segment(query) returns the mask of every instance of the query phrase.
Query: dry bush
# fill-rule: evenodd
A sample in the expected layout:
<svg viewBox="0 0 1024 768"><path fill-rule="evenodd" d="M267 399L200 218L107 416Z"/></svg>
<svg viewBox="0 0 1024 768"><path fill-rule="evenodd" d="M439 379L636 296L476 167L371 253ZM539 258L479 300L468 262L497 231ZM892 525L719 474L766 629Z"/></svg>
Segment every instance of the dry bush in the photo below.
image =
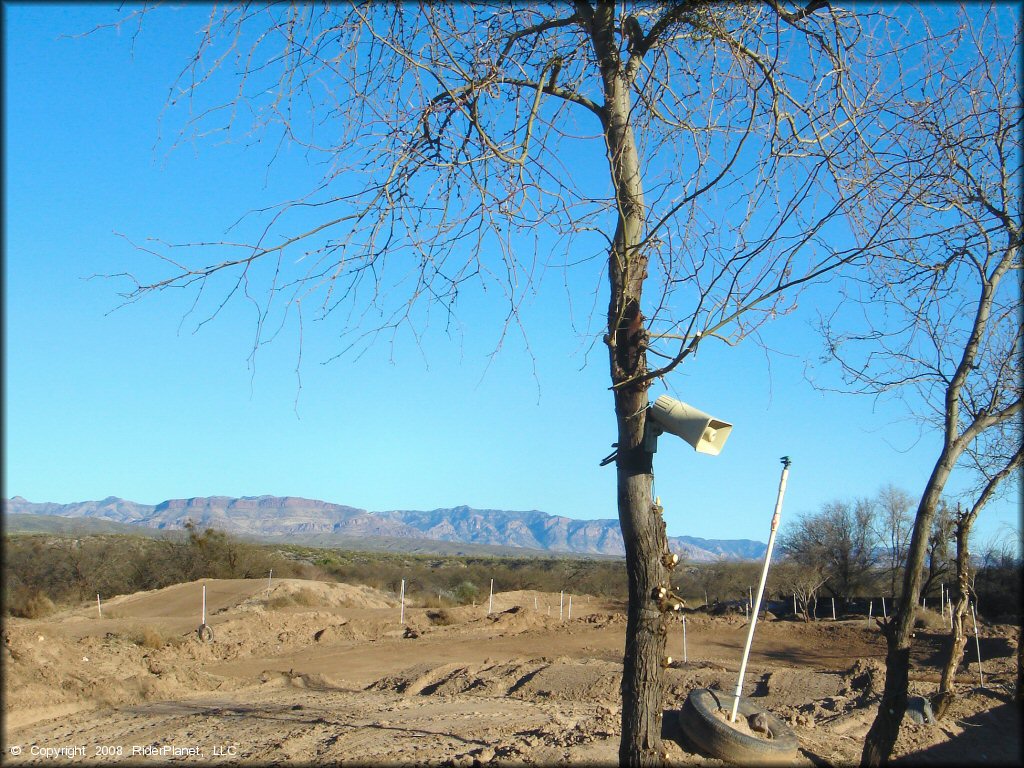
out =
<svg viewBox="0 0 1024 768"><path fill-rule="evenodd" d="M164 646L165 641L160 632L151 626L144 626L140 632L136 640L137 644L143 647L151 649L158 649Z"/></svg>
<svg viewBox="0 0 1024 768"><path fill-rule="evenodd" d="M948 628L948 619L944 618L941 614L931 609L918 606L915 615L914 626L916 629L939 630Z"/></svg>
<svg viewBox="0 0 1024 768"><path fill-rule="evenodd" d="M448 626L457 622L456 618L445 608L439 608L426 611L426 615L432 625Z"/></svg>
<svg viewBox="0 0 1024 768"><path fill-rule="evenodd" d="M420 601L421 607L428 609L443 609L450 605L450 601L446 601L433 594L429 594Z"/></svg>
<svg viewBox="0 0 1024 768"><path fill-rule="evenodd" d="M303 587L293 592L286 594L277 595L265 601L266 608L277 609L292 606L315 607L322 604L323 600L314 590Z"/></svg>
<svg viewBox="0 0 1024 768"><path fill-rule="evenodd" d="M56 610L56 606L48 596L40 590L18 589L13 592L7 606L7 611L13 616L31 619L40 619L49 616Z"/></svg>

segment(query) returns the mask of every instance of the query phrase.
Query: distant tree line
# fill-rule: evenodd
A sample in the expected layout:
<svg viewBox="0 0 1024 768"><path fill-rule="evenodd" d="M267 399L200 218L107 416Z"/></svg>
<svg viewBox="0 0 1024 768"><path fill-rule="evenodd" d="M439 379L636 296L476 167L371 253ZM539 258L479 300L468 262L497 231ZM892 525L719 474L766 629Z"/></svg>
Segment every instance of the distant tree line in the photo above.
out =
<svg viewBox="0 0 1024 768"><path fill-rule="evenodd" d="M202 578L252 578L266 576L271 568L282 577L307 577L315 571L310 566L283 556L272 548L242 541L211 528L203 529L189 523L183 533L155 539L140 536L116 534L71 535L33 534L6 536L4 544L4 611L6 615L37 617L53 610L55 604L70 604L93 599L97 593L106 597L154 589Z"/></svg>
<svg viewBox="0 0 1024 768"><path fill-rule="evenodd" d="M404 578L409 599L426 601L431 598L449 606L486 601L493 578L496 591L527 590L588 594L626 600L626 575L623 561L616 559L468 557L355 552L298 546L257 544L243 541L212 528L204 528L188 523L185 530L159 539L119 534L18 534L4 537L4 615L34 618L44 616L56 607L94 600L97 592L105 598L207 578L265 578L272 568L275 578L309 578L366 585L397 595Z"/></svg>
<svg viewBox="0 0 1024 768"><path fill-rule="evenodd" d="M777 569L776 585L782 592L796 595L799 608L808 619L813 602L820 598L833 598L843 607L850 598L868 596L896 598L899 594L905 567L916 502L909 493L888 484L873 497L827 502L816 511L801 514L782 526L779 549L785 558ZM1012 546L996 543L970 560L968 580L977 608L993 618L1020 616L1020 591L1021 557ZM958 510L941 500L932 522L925 553L921 593L922 597L937 604L944 584L947 590L955 578L955 536Z"/></svg>
<svg viewBox="0 0 1024 768"><path fill-rule="evenodd" d="M590 595L625 601L628 592L624 561L614 558L458 556L348 551L292 545L275 545L248 543L213 528L202 528L189 523L184 530L159 539L119 534L22 534L5 536L3 607L6 615L36 617L53 610L56 604L70 605L94 599L98 592L106 598L206 578L264 578L272 568L276 578L308 578L365 585L397 595L404 578L409 599L452 606L486 602L492 578L496 592L521 590ZM835 597L840 611L849 599L883 595L891 597L902 566L900 542L905 542L910 510L904 493L887 486L873 499L828 502L817 511L783 521L779 552L782 558L770 569L765 600L791 600L796 594L798 609L807 620L814 614L815 600ZM692 608L707 602L745 601L758 583L761 563L719 560L714 562L683 562L674 570L673 587ZM971 582L980 612L992 618L1019 616L1021 561L1017 550L1008 543L982 552L972 565ZM951 577L952 557L949 544L952 514L947 508L937 517L927 564L930 597L938 600L939 583Z"/></svg>

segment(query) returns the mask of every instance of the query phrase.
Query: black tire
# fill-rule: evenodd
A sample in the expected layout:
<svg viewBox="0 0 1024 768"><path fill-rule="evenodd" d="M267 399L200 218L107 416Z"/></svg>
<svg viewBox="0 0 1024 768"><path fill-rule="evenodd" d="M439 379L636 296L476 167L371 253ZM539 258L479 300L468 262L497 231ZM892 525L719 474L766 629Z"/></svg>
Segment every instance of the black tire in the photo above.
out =
<svg viewBox="0 0 1024 768"><path fill-rule="evenodd" d="M213 642L214 636L212 628L205 623L200 625L197 631L197 635L201 642L208 643Z"/></svg>
<svg viewBox="0 0 1024 768"><path fill-rule="evenodd" d="M740 764L761 763L789 763L796 754L799 743L795 733L778 718L754 704L748 699L741 697L738 709L738 716L748 717L755 714L763 714L767 722L769 738L761 738L748 735L736 729L715 715L715 710L722 710L728 717L730 713L734 696L705 689L694 689L688 696L681 711L680 722L683 731L693 744L710 756Z"/></svg>

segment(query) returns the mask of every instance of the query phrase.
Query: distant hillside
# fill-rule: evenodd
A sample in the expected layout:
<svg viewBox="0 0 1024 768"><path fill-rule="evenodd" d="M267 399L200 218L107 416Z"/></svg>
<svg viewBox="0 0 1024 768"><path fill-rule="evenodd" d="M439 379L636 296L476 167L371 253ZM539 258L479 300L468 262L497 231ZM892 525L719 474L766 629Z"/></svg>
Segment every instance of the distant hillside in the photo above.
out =
<svg viewBox="0 0 1024 768"><path fill-rule="evenodd" d="M303 498L266 496L235 498L217 496L168 500L156 505L140 504L115 497L71 504L32 503L19 496L4 501L5 519L14 520L16 515L38 515L77 518L162 530L181 529L189 519L202 527L213 527L238 535L268 539L287 538L292 541L323 546L341 547L346 542L379 540L378 547L408 551L443 551L448 553L471 546L524 554L528 552L624 556L624 547L617 520L578 520L537 511L478 510L466 506L428 511L390 511L374 513L343 505ZM763 557L767 545L752 540L710 540L687 536L670 538L670 546L686 560L701 562L722 559L757 559Z"/></svg>

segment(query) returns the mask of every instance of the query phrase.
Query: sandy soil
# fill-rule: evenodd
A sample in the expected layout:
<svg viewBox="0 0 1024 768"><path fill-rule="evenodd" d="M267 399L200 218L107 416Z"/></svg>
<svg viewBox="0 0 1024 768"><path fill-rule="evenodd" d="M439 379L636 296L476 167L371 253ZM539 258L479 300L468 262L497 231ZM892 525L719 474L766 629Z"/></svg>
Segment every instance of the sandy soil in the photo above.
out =
<svg viewBox="0 0 1024 768"><path fill-rule="evenodd" d="M396 597L366 587L293 580L275 581L271 589L261 580L206 580L109 600L100 618L94 605L40 620L10 619L4 627L4 764L134 763L367 764L613 764L616 760L619 731L619 687L625 620L623 606L575 594L569 618L567 597L559 619L559 595L527 591L495 594L494 604L435 610L406 604L404 625ZM743 693L793 727L801 745L793 766L855 765L874 712L883 676L884 640L864 619L806 624L775 620L759 621ZM1020 711L1011 701L1017 628L988 624L980 629L986 687L979 687L976 661L962 673L952 713L937 725L905 723L895 757L917 764L1021 764ZM686 662L680 620L671 625L663 731L669 765L724 765L688 744L676 715L690 689L700 687L734 691L747 625L741 616L714 617L692 612L686 616ZM912 694L934 693L943 635L920 631L912 675ZM197 639L203 584L207 587L207 622L216 634L210 644Z"/></svg>

